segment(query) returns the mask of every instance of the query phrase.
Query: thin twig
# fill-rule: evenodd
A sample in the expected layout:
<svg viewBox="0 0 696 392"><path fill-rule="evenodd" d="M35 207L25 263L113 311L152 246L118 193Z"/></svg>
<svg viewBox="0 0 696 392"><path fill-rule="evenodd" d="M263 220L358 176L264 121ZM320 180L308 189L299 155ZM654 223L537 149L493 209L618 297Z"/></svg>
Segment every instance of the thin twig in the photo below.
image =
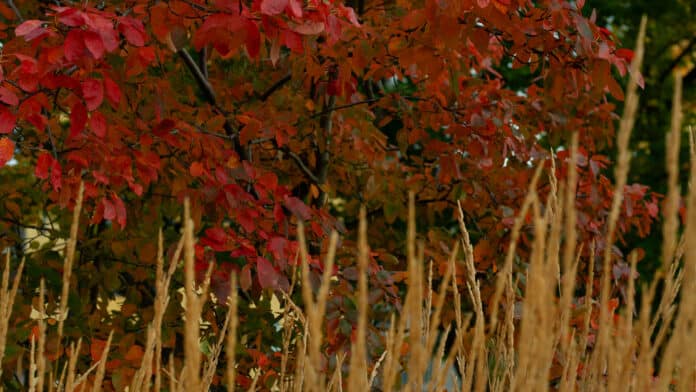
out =
<svg viewBox="0 0 696 392"><path fill-rule="evenodd" d="M262 94L257 98L263 102L265 102L271 95L282 87L288 82L291 80L291 74L288 74L282 78L278 81L272 85Z"/></svg>
<svg viewBox="0 0 696 392"><path fill-rule="evenodd" d="M25 20L24 19L21 13L14 3L14 1L12 0L6 0L6 1L8 5L12 10L15 14L20 22L22 22Z"/></svg>
<svg viewBox="0 0 696 392"><path fill-rule="evenodd" d="M323 116L332 112L341 110L361 105L368 104L376 102L380 100L380 98L374 98L361 101L348 104L341 105L335 106L332 108L328 108L320 112L314 114L309 117L314 118Z"/></svg>

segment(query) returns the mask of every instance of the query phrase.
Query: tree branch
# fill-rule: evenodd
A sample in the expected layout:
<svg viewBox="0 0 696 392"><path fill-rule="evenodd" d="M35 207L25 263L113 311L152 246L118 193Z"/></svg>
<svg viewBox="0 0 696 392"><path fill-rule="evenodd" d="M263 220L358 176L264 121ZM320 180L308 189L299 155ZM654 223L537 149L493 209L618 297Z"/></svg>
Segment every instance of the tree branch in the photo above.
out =
<svg viewBox="0 0 696 392"><path fill-rule="evenodd" d="M218 105L215 92L207 77L198 65L193 59L185 48L176 48L177 52L193 75L198 85L203 91L208 102L221 114L225 117L225 121L223 125L225 132L232 142L235 150L241 160L250 161L250 155L248 150L241 145L237 136L238 132L227 117L227 113Z"/></svg>
<svg viewBox="0 0 696 392"><path fill-rule="evenodd" d="M692 52L692 51L696 46L696 35L690 39L690 40L686 47L680 52L678 56L677 55L665 70L660 74L659 81L661 83L671 74L674 68L678 66L682 59Z"/></svg>
<svg viewBox="0 0 696 392"><path fill-rule="evenodd" d="M284 85L291 80L291 74L289 73L271 86L268 90L266 90L263 94L259 95L259 99L263 102L265 102L272 94L278 90Z"/></svg>
<svg viewBox="0 0 696 392"><path fill-rule="evenodd" d="M316 206L320 207L324 205L327 199L327 195L323 187L326 182L328 175L328 171L330 160L330 155L329 151L332 133L332 114L335 109L335 103L336 97L331 95L325 105L325 114L321 117L320 126L324 131L324 146L318 146L316 150L317 156L317 185L320 190L319 195L316 200Z"/></svg>
<svg viewBox="0 0 696 392"><path fill-rule="evenodd" d="M12 0L6 0L6 2L15 14L20 22L22 22L25 20L24 19L21 13L14 3L14 1Z"/></svg>
<svg viewBox="0 0 696 392"><path fill-rule="evenodd" d="M202 89L209 103L217 108L217 103L215 93L213 88L204 74L191 56L186 49L182 48L176 51L183 60L193 75L200 88Z"/></svg>
<svg viewBox="0 0 696 392"><path fill-rule="evenodd" d="M302 159L298 155L293 152L288 149L290 148L285 147L280 150L284 152L290 156L300 169L314 184L318 184L319 180L314 174L310 168L306 166Z"/></svg>
<svg viewBox="0 0 696 392"><path fill-rule="evenodd" d="M209 78L207 65L208 47L204 46L201 50L199 54L200 58L199 59L199 67L204 77L207 79Z"/></svg>
<svg viewBox="0 0 696 392"><path fill-rule="evenodd" d="M314 118L324 116L338 110L346 109L352 107L376 102L380 100L380 98L372 98L365 100L361 101L343 105L335 106L332 108L328 108L318 113L311 115L310 118Z"/></svg>

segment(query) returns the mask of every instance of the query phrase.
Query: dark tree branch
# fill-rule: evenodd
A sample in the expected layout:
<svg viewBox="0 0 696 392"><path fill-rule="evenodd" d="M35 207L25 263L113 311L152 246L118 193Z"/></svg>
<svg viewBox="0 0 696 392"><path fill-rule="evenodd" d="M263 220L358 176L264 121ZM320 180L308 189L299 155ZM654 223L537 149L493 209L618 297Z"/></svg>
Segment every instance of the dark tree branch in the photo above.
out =
<svg viewBox="0 0 696 392"><path fill-rule="evenodd" d="M349 108L356 106L377 102L380 98L372 98L365 100L361 101L343 105L335 106L332 108L328 108L318 113L311 115L310 118L322 117L333 112Z"/></svg>
<svg viewBox="0 0 696 392"><path fill-rule="evenodd" d="M660 84L664 81L680 63L683 59L693 51L696 46L696 35L690 39L690 40L686 47L681 51L677 57L675 57L668 67L663 70L658 79Z"/></svg>
<svg viewBox="0 0 696 392"><path fill-rule="evenodd" d="M287 147L280 150L284 152L296 163L300 170L304 173L307 178L311 180L314 184L318 184L319 180L314 174L310 168L306 166L304 162L301 157L300 157L295 153L291 151Z"/></svg>
<svg viewBox="0 0 696 392"><path fill-rule="evenodd" d="M203 91L207 101L221 114L225 117L225 121L223 125L225 132L232 142L235 150L241 160L250 161L250 154L248 149L246 149L241 145L237 136L238 132L227 117L227 113L220 107L217 101L215 92L207 77L198 65L193 59L185 48L177 48L177 52L193 75L198 85Z"/></svg>
<svg viewBox="0 0 696 392"><path fill-rule="evenodd" d="M317 197L315 205L319 207L323 206L326 202L328 196L323 187L327 180L330 161L330 154L329 152L332 134L332 124L333 126L332 116L335 106L336 97L331 95L325 105L324 114L320 120L320 126L324 133L324 146L317 146L316 152L317 156L317 185L319 188L319 196Z"/></svg>
<svg viewBox="0 0 696 392"><path fill-rule="evenodd" d="M262 94L257 97L263 102L264 102L275 92L281 88L288 82L291 80L291 74L288 74L282 78L271 86Z"/></svg>
<svg viewBox="0 0 696 392"><path fill-rule="evenodd" d="M20 22L22 22L25 20L24 19L21 13L14 3L14 1L12 0L6 0L6 2L15 14Z"/></svg>
<svg viewBox="0 0 696 392"><path fill-rule="evenodd" d="M199 54L200 55L199 62L199 68L200 68L203 75L206 79L206 81L209 77L207 65L208 47L204 46L201 50Z"/></svg>
<svg viewBox="0 0 696 392"><path fill-rule="evenodd" d="M183 60L193 75L196 81L199 86L203 91L209 103L217 108L217 103L215 93L213 88L206 77L203 72L199 67L191 56L186 49L183 48L176 51Z"/></svg>
<svg viewBox="0 0 696 392"><path fill-rule="evenodd" d="M58 154L57 149L55 144L50 126L47 123L46 127L46 131L50 145L52 154L54 159L58 160Z"/></svg>
<svg viewBox="0 0 696 392"><path fill-rule="evenodd" d="M0 221L3 221L15 226L22 228L26 228L33 229L42 234L56 232L53 229L45 226L41 226L30 224L24 223L17 219L14 219L10 217L0 217Z"/></svg>

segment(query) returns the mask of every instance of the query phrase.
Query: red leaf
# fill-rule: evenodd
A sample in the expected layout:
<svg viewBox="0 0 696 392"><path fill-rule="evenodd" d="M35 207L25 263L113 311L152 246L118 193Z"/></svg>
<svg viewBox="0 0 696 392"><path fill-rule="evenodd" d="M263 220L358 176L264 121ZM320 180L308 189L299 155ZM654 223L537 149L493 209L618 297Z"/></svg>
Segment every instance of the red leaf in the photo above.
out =
<svg viewBox="0 0 696 392"><path fill-rule="evenodd" d="M334 78L329 81L327 85L327 94L331 96L337 96L341 95L342 91L342 87L340 83L337 79Z"/></svg>
<svg viewBox="0 0 696 392"><path fill-rule="evenodd" d="M245 44L249 57L253 59L257 57L259 53L261 39L258 27L254 22L247 20L246 27L246 40Z"/></svg>
<svg viewBox="0 0 696 392"><path fill-rule="evenodd" d="M0 101L1 101L11 106L16 106L19 104L19 100L17 96L13 91L9 89L4 87L0 87Z"/></svg>
<svg viewBox="0 0 696 392"><path fill-rule="evenodd" d="M278 184L278 179L276 174L272 172L266 172L257 179L257 183L261 185L268 191L274 191Z"/></svg>
<svg viewBox="0 0 696 392"><path fill-rule="evenodd" d="M0 138L0 168L4 166L8 161L12 159L14 152L15 145L13 141L8 138Z"/></svg>
<svg viewBox="0 0 696 392"><path fill-rule="evenodd" d="M108 198L104 197L102 200L102 204L104 208L103 217L107 220L114 220L116 217L116 209L114 203L110 200Z"/></svg>
<svg viewBox="0 0 696 392"><path fill-rule="evenodd" d="M104 96L104 89L103 85L101 81L96 79L88 79L81 83L82 87L83 96L85 100L87 109L90 111L96 110L101 104L103 100Z"/></svg>
<svg viewBox="0 0 696 392"><path fill-rule="evenodd" d="M144 46L147 40L147 36L143 24L140 20L129 17L120 17L119 22L118 29L121 33L131 45L138 47Z"/></svg>
<svg viewBox="0 0 696 392"><path fill-rule="evenodd" d="M84 13L74 8L67 8L58 14L58 18L59 22L71 27L79 27L85 25L86 21L86 18Z"/></svg>
<svg viewBox="0 0 696 392"><path fill-rule="evenodd" d="M153 134L160 137L167 135L176 125L175 121L171 119L164 119L158 124L153 128Z"/></svg>
<svg viewBox="0 0 696 392"><path fill-rule="evenodd" d="M274 212L274 217L275 221L277 224L281 224L285 218L285 215L282 208L281 204L275 204L273 214Z"/></svg>
<svg viewBox="0 0 696 392"><path fill-rule="evenodd" d="M139 364L144 354L144 351L142 347L138 345L131 345L126 353L123 358L128 361Z"/></svg>
<svg viewBox="0 0 696 392"><path fill-rule="evenodd" d="M42 115L37 113L34 113L27 116L26 119L29 123L33 125L38 129L44 129L47 124L47 120L46 117Z"/></svg>
<svg viewBox="0 0 696 392"><path fill-rule="evenodd" d="M274 268L270 262L266 259L262 257L257 257L257 270L259 282L262 288L280 289L280 284L281 276Z"/></svg>
<svg viewBox="0 0 696 392"><path fill-rule="evenodd" d="M250 209L241 209L237 215L237 220L242 227L243 227L246 232L252 233L256 228L256 221L258 217L258 213L254 210Z"/></svg>
<svg viewBox="0 0 696 392"><path fill-rule="evenodd" d="M112 198L116 212L116 221L121 227L121 229L125 228L126 223L127 219L127 215L126 208L124 203L118 196L114 194Z"/></svg>
<svg viewBox="0 0 696 392"><path fill-rule="evenodd" d="M227 11L233 13L238 13L239 11L239 4L237 0L215 0L215 6L219 9Z"/></svg>
<svg viewBox="0 0 696 392"><path fill-rule="evenodd" d="M86 31L83 33L84 43L86 47L95 59L100 59L104 55L105 51L104 43L101 35L96 32L92 31Z"/></svg>
<svg viewBox="0 0 696 392"><path fill-rule="evenodd" d="M633 50L624 48L620 48L615 51L615 55L618 57L625 59L627 62L631 62L633 60L634 54Z"/></svg>
<svg viewBox="0 0 696 392"><path fill-rule="evenodd" d="M137 54L141 61L141 65L146 66L153 62L154 61L156 57L155 53L154 48L150 46L151 47L143 47L138 49Z"/></svg>
<svg viewBox="0 0 696 392"><path fill-rule="evenodd" d="M27 20L15 28L15 35L19 37L24 37L26 41L30 41L36 38L41 35L47 31L43 26L44 22L39 20Z"/></svg>
<svg viewBox="0 0 696 392"><path fill-rule="evenodd" d="M87 23L89 28L86 32L96 32L100 37L105 50L109 52L116 50L119 46L119 37L117 31L114 29L113 20L104 16L96 14L90 14Z"/></svg>
<svg viewBox="0 0 696 392"><path fill-rule="evenodd" d="M191 175L195 177L198 177L204 174L204 170L203 165L199 162L196 162L192 163L189 170Z"/></svg>
<svg viewBox="0 0 696 392"><path fill-rule="evenodd" d="M292 30L300 34L307 35L316 35L324 31L325 26L324 23L319 22L315 21L305 21L304 23L299 25L289 24Z"/></svg>
<svg viewBox="0 0 696 392"><path fill-rule="evenodd" d="M106 118L102 113L98 112L93 112L90 117L89 122L89 126L92 131L97 137L102 138L106 137L107 129Z"/></svg>
<svg viewBox="0 0 696 392"><path fill-rule="evenodd" d="M289 196L285 198L285 206L293 213L299 218L303 220L307 220L311 217L312 213L311 209L304 203L296 197Z"/></svg>
<svg viewBox="0 0 696 392"><path fill-rule="evenodd" d="M262 0L260 8L262 14L271 15L277 15L283 12L288 5L288 0Z"/></svg>
<svg viewBox="0 0 696 392"><path fill-rule="evenodd" d="M239 278L240 288L241 286L242 290L247 291L251 288L252 285L251 276L250 264L245 264L242 268Z"/></svg>
<svg viewBox="0 0 696 392"><path fill-rule="evenodd" d="M67 35L64 42L64 54L66 59L70 62L75 62L82 58L86 48L83 37L83 30L71 30Z"/></svg>
<svg viewBox="0 0 696 392"><path fill-rule="evenodd" d="M647 202L645 204L648 214L653 218L657 218L657 216L659 212L659 208L657 203L653 198L653 201Z"/></svg>
<svg viewBox="0 0 696 392"><path fill-rule="evenodd" d="M25 36L43 25L44 22L39 20L27 20L15 28L15 35L19 37Z"/></svg>
<svg viewBox="0 0 696 392"><path fill-rule="evenodd" d="M35 176L40 179L47 179L49 174L48 172L54 161L54 159L49 152L44 151L38 157L35 169Z"/></svg>
<svg viewBox="0 0 696 392"><path fill-rule="evenodd" d="M338 8L339 10L339 14L345 18L352 24L356 26L360 26L360 24L353 8L344 6L345 5L339 4Z"/></svg>
<svg viewBox="0 0 696 392"><path fill-rule="evenodd" d="M80 102L78 102L72 106L70 117L70 137L73 138L78 136L84 129L88 119L87 114L86 107Z"/></svg>
<svg viewBox="0 0 696 392"><path fill-rule="evenodd" d="M60 164L57 160L53 160L51 166L51 174L49 180L54 190L60 189L62 184L62 172Z"/></svg>
<svg viewBox="0 0 696 392"><path fill-rule="evenodd" d="M246 146L248 142L258 136L259 132L262 127L262 123L255 119L251 119L242 129L239 136L241 144Z"/></svg>
<svg viewBox="0 0 696 392"><path fill-rule="evenodd" d="M230 33L235 33L242 29L250 30L249 23L254 24L254 23L238 15L222 14L214 14L206 19L202 26L195 32L192 43L198 51L205 45L212 45L221 55L227 55L233 48L230 47L232 42ZM246 44L252 47L248 49L251 53L254 49L250 42ZM247 40L250 39L247 32Z"/></svg>
<svg viewBox="0 0 696 392"><path fill-rule="evenodd" d="M273 255L274 259L278 265L282 267L287 265L287 261L286 248L288 244L288 240L286 238L277 236L279 237L273 237L268 243L267 248Z"/></svg>
<svg viewBox="0 0 696 392"><path fill-rule="evenodd" d="M300 0L289 0L287 6L287 10L286 10L289 15L296 18L301 18L303 14L303 12L302 8L303 2Z"/></svg>
<svg viewBox="0 0 696 392"><path fill-rule="evenodd" d="M13 131L16 124L16 116L10 111L6 108L0 108L0 134L7 134Z"/></svg>
<svg viewBox="0 0 696 392"><path fill-rule="evenodd" d="M100 360L102 356L102 354L106 347L106 341L104 340L94 338L91 342L90 347L90 354L93 362L96 362Z"/></svg>
<svg viewBox="0 0 696 392"><path fill-rule="evenodd" d="M120 102L121 98L121 92L119 87L110 77L104 76L104 85L107 98L115 109L116 109Z"/></svg>

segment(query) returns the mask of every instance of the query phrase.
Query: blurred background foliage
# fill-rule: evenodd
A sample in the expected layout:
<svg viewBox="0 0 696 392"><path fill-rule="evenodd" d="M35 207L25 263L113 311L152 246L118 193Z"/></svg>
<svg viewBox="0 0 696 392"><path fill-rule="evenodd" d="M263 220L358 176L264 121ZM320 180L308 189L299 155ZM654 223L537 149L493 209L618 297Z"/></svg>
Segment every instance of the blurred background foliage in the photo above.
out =
<svg viewBox="0 0 696 392"><path fill-rule="evenodd" d="M631 148L633 152L631 171L627 183L639 183L650 186L652 190L664 195L666 191L665 150L665 134L669 130L675 72L683 75L683 122L681 152L681 162L682 194L687 190L688 164L688 127L695 124L696 116L696 0L634 0L630 1L616 0L588 0L583 11L588 16L595 12L598 24L605 27L615 34L622 47L634 47L641 16L645 14L648 18L645 60L643 66L645 87L641 94L637 120L633 132ZM637 237L627 238L627 244L639 244L647 252L643 262L639 266L642 282L650 281L660 265L660 252L662 240L661 220L656 220L649 236L636 243ZM622 112L622 103L618 102L618 113Z"/></svg>

